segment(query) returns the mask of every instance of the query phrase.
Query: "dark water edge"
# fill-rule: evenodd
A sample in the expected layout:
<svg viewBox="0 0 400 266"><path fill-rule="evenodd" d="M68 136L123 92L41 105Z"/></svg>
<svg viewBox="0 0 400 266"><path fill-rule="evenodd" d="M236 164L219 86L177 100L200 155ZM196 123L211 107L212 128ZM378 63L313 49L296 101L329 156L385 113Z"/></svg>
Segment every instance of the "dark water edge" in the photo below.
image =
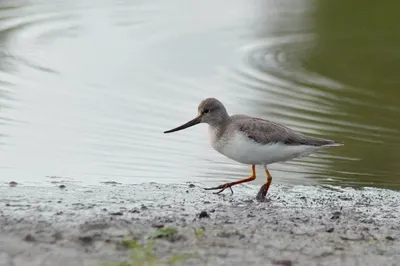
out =
<svg viewBox="0 0 400 266"><path fill-rule="evenodd" d="M130 243L138 243L144 247L156 236L153 249L150 253L157 261L156 265L168 265L168 261L172 258L179 262L173 265L243 265L247 263L257 265L395 265L400 258L400 217L399 212L400 192L373 188L358 189L333 187L329 189L318 186L275 185L271 187L268 201L259 203L254 199L258 186L238 186L233 194L215 195L202 189L203 183L167 185L152 183L128 186L111 183L102 186L85 187L69 184L64 187L43 187L18 185L14 187L0 186L0 265L100 265L104 262L121 262L129 257L133 251L126 247ZM165 233L163 227L176 229L173 234Z"/></svg>

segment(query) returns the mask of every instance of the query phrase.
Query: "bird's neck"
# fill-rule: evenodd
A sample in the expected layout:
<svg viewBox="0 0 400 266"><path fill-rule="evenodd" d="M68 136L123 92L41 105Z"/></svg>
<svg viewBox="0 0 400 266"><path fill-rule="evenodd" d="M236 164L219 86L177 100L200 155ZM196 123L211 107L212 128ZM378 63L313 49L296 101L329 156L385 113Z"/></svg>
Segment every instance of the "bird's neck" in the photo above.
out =
<svg viewBox="0 0 400 266"><path fill-rule="evenodd" d="M224 133L226 129L230 122L230 117L228 116L215 123L210 123L209 126L209 134L211 139L215 141L218 141Z"/></svg>

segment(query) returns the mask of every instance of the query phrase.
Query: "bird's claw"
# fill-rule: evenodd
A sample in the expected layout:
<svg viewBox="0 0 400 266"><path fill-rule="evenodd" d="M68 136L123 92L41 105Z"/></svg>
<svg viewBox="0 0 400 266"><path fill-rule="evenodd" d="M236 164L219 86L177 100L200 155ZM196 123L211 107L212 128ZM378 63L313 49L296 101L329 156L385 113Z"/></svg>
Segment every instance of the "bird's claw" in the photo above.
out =
<svg viewBox="0 0 400 266"><path fill-rule="evenodd" d="M227 184L223 184L216 187L206 188L203 189L208 190L214 190L221 189L217 192L214 192L214 194L219 194L225 190L225 189L229 188L231 190L231 194L233 194L233 191L231 187L232 185L229 183L225 183Z"/></svg>

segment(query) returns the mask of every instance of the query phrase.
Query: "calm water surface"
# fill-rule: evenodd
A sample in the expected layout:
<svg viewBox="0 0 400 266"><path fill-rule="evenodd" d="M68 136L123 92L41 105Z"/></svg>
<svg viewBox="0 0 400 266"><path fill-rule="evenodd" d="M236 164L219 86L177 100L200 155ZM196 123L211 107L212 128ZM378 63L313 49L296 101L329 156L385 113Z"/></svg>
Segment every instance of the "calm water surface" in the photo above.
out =
<svg viewBox="0 0 400 266"><path fill-rule="evenodd" d="M244 113L273 120L314 136L336 139L345 142L345 146L282 164L274 164L270 168L276 182L400 188L400 119L399 74L400 59L397 15L389 5L382 10L363 4L366 16L355 14L354 8L342 0L330 3L303 0L284 2L276 0L261 1L236 0L204 1L184 0L162 1L93 0L0 1L0 182L45 183L55 176L74 182L89 184L111 181L124 183L197 181L218 183L241 178L249 174L250 168L227 159L213 150L208 143L206 124L165 136L163 131L181 124L196 116L198 102L207 97L219 97L231 114ZM264 175L260 172L257 183L264 183Z"/></svg>

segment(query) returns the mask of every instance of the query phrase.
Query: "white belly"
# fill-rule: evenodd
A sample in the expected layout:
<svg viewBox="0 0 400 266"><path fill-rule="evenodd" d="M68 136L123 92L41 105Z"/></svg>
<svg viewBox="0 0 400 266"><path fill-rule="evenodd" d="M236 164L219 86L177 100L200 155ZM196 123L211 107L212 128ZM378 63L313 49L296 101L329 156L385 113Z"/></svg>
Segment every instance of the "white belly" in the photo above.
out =
<svg viewBox="0 0 400 266"><path fill-rule="evenodd" d="M286 145L278 143L263 145L257 143L249 139L244 135L240 133L236 133L233 138L225 139L221 139L215 142L214 143L211 139L213 148L222 154L231 159L244 164L265 165L271 164L277 162L281 162L308 155L313 152L322 149L323 147L310 146L304 145Z"/></svg>

